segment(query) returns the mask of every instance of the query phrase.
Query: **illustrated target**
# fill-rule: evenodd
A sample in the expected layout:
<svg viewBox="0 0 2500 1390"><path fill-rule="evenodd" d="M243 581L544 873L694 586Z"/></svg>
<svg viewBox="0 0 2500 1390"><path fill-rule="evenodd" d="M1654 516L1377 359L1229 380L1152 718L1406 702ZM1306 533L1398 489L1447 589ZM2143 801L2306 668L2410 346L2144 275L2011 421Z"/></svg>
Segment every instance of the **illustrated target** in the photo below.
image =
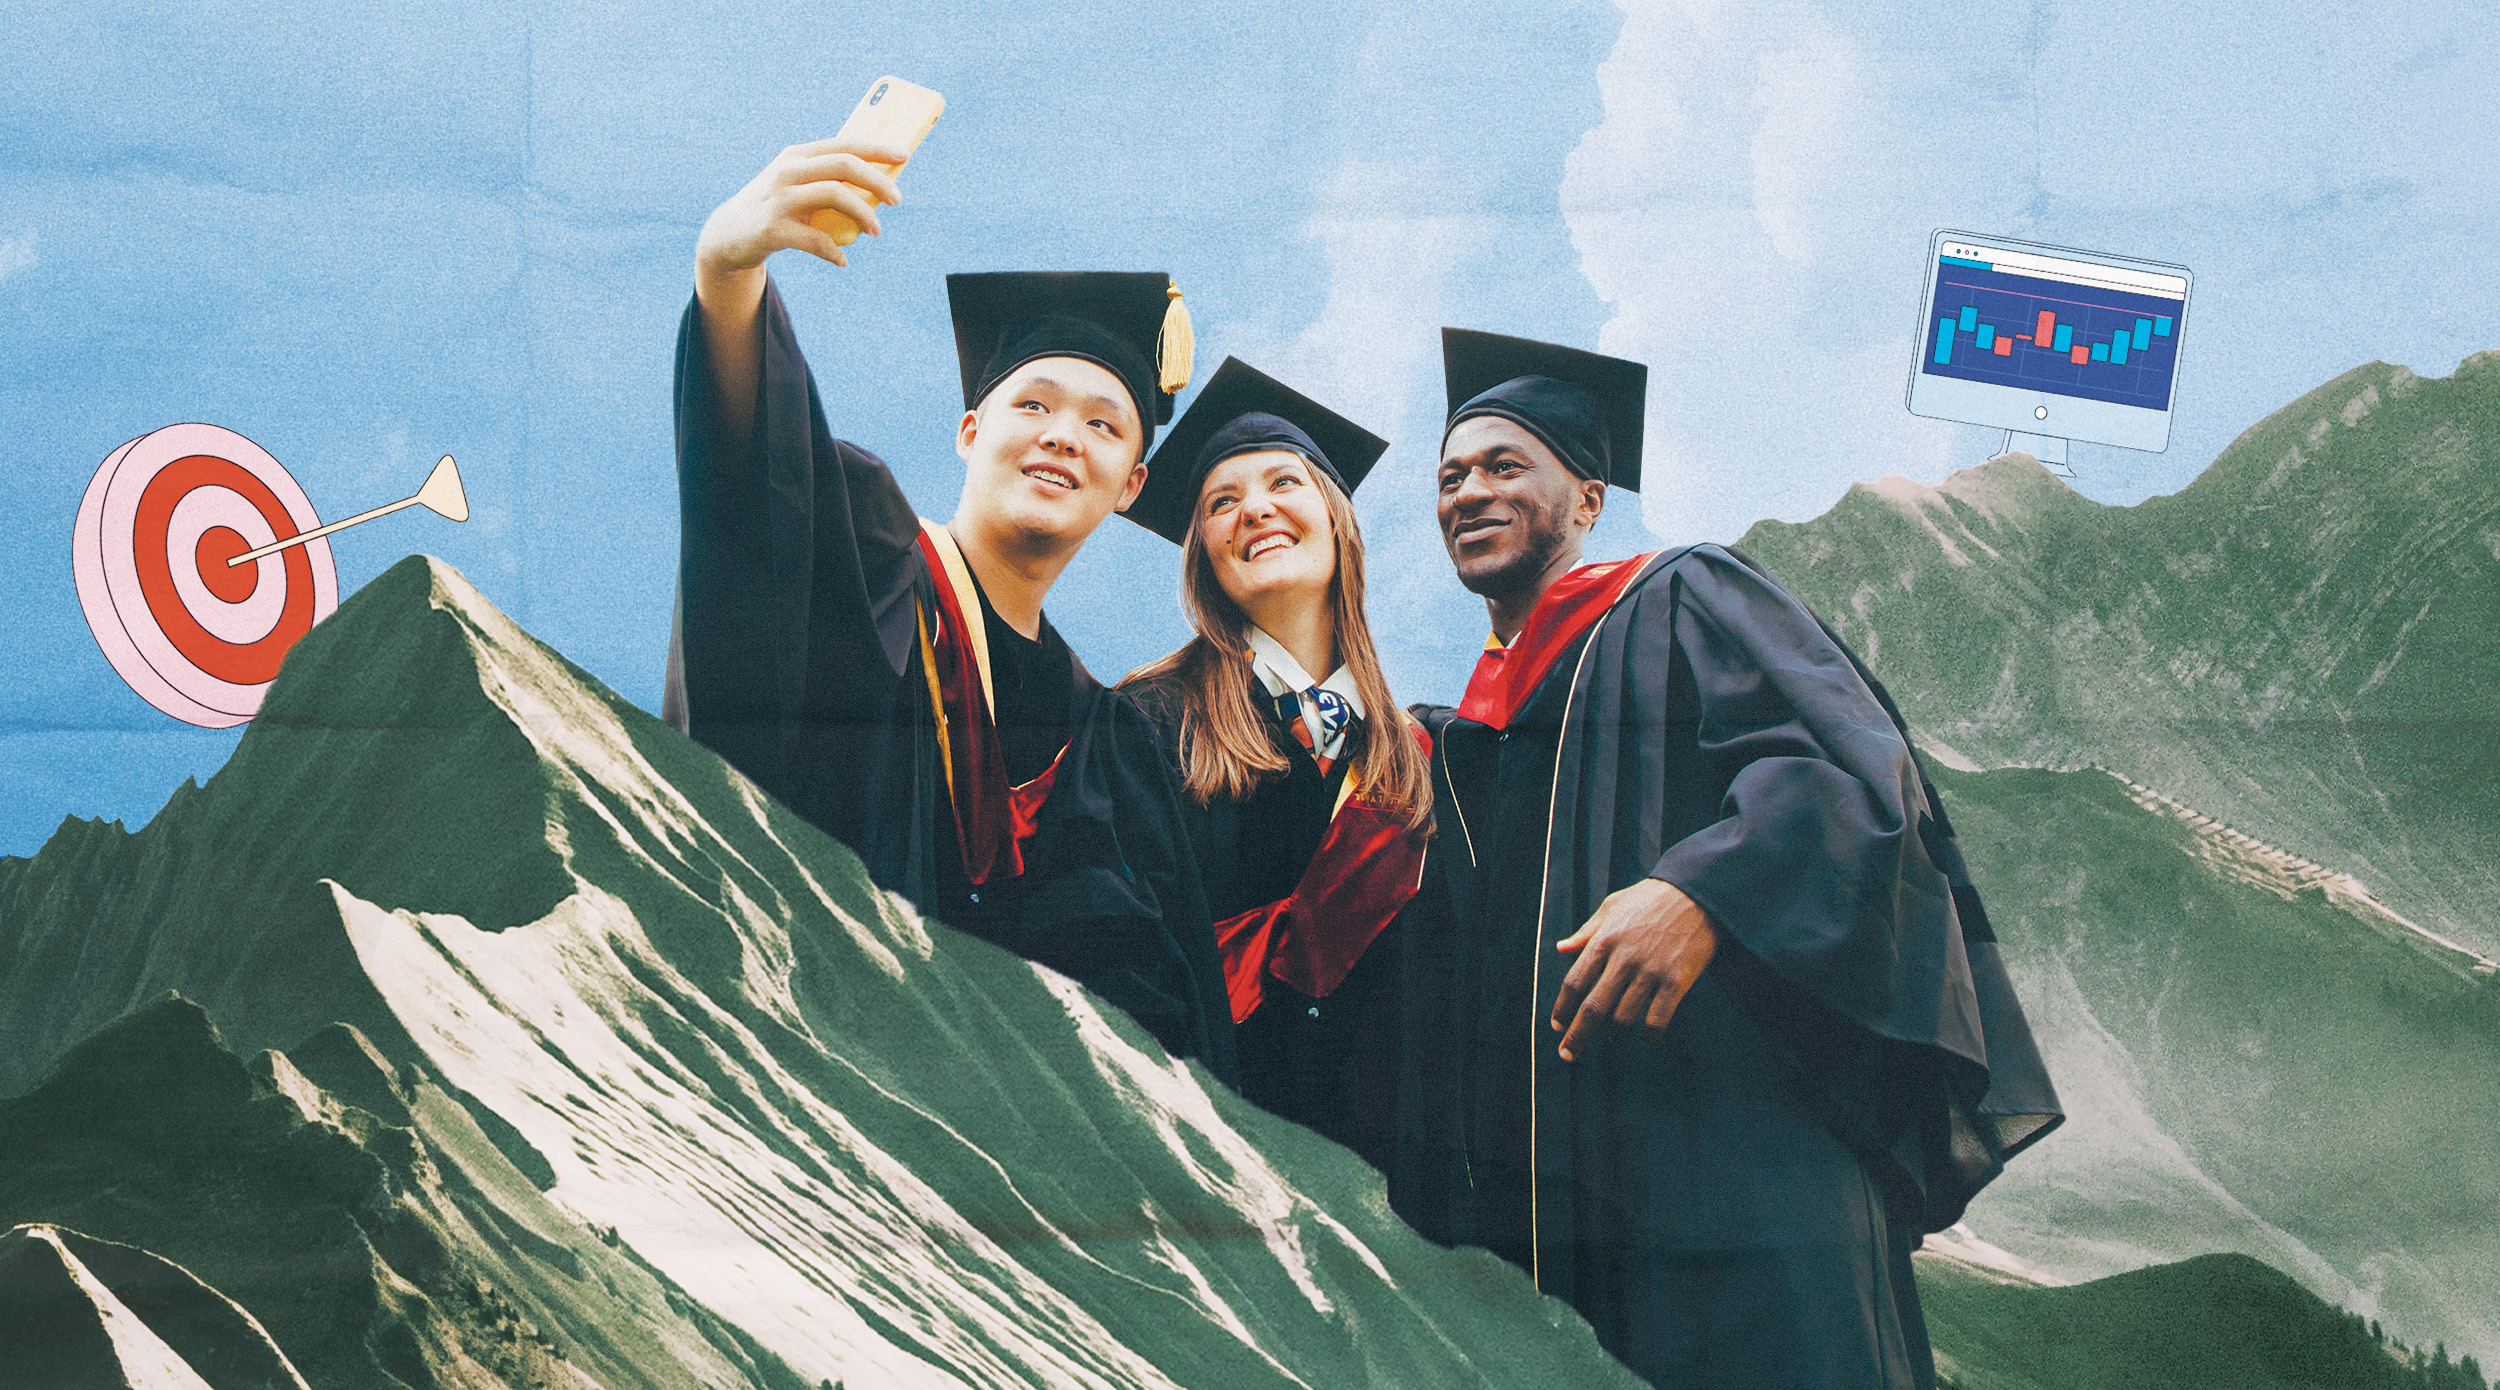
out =
<svg viewBox="0 0 2500 1390"><path fill-rule="evenodd" d="M144 700L177 719L212 729L250 720L289 647L338 606L338 585L328 541L320 537L239 566L228 566L231 557L320 526L308 497L274 457L240 434L210 424L184 423L159 429L123 445L104 460L82 499L72 542L78 594L92 633L115 670Z"/></svg>

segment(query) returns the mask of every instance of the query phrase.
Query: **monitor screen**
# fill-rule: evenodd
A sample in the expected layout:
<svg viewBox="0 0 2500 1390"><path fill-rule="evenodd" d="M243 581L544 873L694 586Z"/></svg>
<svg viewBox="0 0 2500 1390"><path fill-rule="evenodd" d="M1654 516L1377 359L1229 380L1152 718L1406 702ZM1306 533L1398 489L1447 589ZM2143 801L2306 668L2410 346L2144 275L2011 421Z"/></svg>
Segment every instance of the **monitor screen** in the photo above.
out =
<svg viewBox="0 0 2500 1390"><path fill-rule="evenodd" d="M1908 408L1914 413L2026 433L2159 452L2167 443L2191 278L2185 267L1942 230L1934 239Z"/></svg>

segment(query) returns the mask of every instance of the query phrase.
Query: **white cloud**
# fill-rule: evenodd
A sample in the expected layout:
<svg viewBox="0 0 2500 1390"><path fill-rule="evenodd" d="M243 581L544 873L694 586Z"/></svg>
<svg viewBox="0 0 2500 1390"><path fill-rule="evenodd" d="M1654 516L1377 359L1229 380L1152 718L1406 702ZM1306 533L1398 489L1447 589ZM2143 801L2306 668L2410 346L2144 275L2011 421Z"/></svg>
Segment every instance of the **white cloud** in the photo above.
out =
<svg viewBox="0 0 2500 1390"><path fill-rule="evenodd" d="M2369 357L2439 363L2480 345L2482 284L2425 287L2424 267L2468 263L2487 230L2496 169L2480 133L2500 104L2488 34L2435 7L2386 17L2386 38L2357 44L2352 20L2277 8L2054 3L1987 17L1918 0L1617 0L1624 24L1596 74L1604 113L1565 161L1559 199L1583 276L1611 311L1598 346L1651 365L1645 523L1668 540L1733 538L1760 517L1802 520L1830 507L1850 482L1896 472L1930 484L1988 453L1991 433L1910 416L1903 405L1928 236L1944 226L2185 263L2197 268L2207 324L2167 456L2085 446L2079 485L2110 502L2180 487L2240 428L2319 380Z"/></svg>
<svg viewBox="0 0 2500 1390"><path fill-rule="evenodd" d="M1422 692L1443 683L1444 648L1469 648L1480 641L1481 606L1458 588L1431 522L1432 425L1443 412L1438 328L1459 320L1460 277L1484 249L1485 219L1440 184L1434 175L1418 168L1349 159L1332 175L1305 232L1321 248L1329 286L1320 313L1294 340L1275 351L1273 373L1397 441L1360 490L1366 543L1367 607L1394 690Z"/></svg>
<svg viewBox="0 0 2500 1390"><path fill-rule="evenodd" d="M1753 208L1775 250L1786 260L1812 262L1819 201L1831 190L1859 130L1858 60L1854 49L1834 36L1817 32L1760 56L1751 104L1760 121L1751 143Z"/></svg>
<svg viewBox="0 0 2500 1390"><path fill-rule="evenodd" d="M1382 163L1349 160L1330 177L1304 232L1318 244L1328 271L1326 299L1317 318L1276 354L1276 374L1336 401L1361 402L1364 419L1403 421L1438 402L1438 326L1451 320L1453 270L1480 247L1484 219L1470 212L1432 211L1457 202L1442 195L1428 175Z"/></svg>
<svg viewBox="0 0 2500 1390"><path fill-rule="evenodd" d="M30 230L13 237L0 237L0 283L21 271L32 268L39 262L35 249L35 233Z"/></svg>
<svg viewBox="0 0 2500 1390"><path fill-rule="evenodd" d="M1759 517L1800 519L1825 509L1853 479L1897 472L1934 480L1945 470L1955 430L1909 416L1900 404L1923 244L1932 226L1872 172L1905 152L1886 140L1893 124L1870 56L1819 8L1802 3L1709 4L1624 0L1625 26L1598 74L1605 117L1567 158L1560 199L1585 276L1614 312L1599 338L1602 350L1651 365L1643 520L1668 540L1732 539Z"/></svg>

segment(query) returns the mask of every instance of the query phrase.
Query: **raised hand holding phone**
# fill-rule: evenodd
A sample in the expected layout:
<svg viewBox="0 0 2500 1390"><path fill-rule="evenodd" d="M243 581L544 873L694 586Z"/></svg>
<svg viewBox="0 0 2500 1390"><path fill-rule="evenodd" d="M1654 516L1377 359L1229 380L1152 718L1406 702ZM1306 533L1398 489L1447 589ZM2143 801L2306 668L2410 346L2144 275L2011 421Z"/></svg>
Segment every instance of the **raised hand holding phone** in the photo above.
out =
<svg viewBox="0 0 2500 1390"><path fill-rule="evenodd" d="M733 434L745 435L760 361L756 320L767 282L764 263L774 251L796 248L837 265L848 265L844 248L862 230L876 235L881 229L875 207L900 203L892 174L908 161L944 107L938 94L887 76L874 83L841 132L830 138L789 146L709 215L698 237L695 287L724 419Z"/></svg>

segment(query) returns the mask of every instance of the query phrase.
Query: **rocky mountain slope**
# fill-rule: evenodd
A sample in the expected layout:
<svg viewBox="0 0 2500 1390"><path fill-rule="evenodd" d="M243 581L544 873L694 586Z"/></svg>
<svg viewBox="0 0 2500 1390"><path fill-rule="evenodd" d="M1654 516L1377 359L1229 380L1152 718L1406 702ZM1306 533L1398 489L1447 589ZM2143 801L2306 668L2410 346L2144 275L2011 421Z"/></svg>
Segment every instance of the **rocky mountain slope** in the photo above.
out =
<svg viewBox="0 0 2500 1390"><path fill-rule="evenodd" d="M33 860L0 860L0 1095L23 1093L0 1111L0 1224L51 1220L162 1252L232 1295L317 1384L679 1386L1629 1384L1575 1316L1486 1254L1433 1248L1388 1214L1377 1175L1341 1150L1245 1105L1069 982L927 920L866 882L853 856L764 798L724 765L532 641L446 567L417 557L377 578L300 643L229 764L138 831L71 820Z"/></svg>
<svg viewBox="0 0 2500 1390"><path fill-rule="evenodd" d="M52 1225L28 1224L0 1233L0 1361L11 1385L129 1390L307 1390L306 1383L253 1316L179 1266L149 1252Z"/></svg>

